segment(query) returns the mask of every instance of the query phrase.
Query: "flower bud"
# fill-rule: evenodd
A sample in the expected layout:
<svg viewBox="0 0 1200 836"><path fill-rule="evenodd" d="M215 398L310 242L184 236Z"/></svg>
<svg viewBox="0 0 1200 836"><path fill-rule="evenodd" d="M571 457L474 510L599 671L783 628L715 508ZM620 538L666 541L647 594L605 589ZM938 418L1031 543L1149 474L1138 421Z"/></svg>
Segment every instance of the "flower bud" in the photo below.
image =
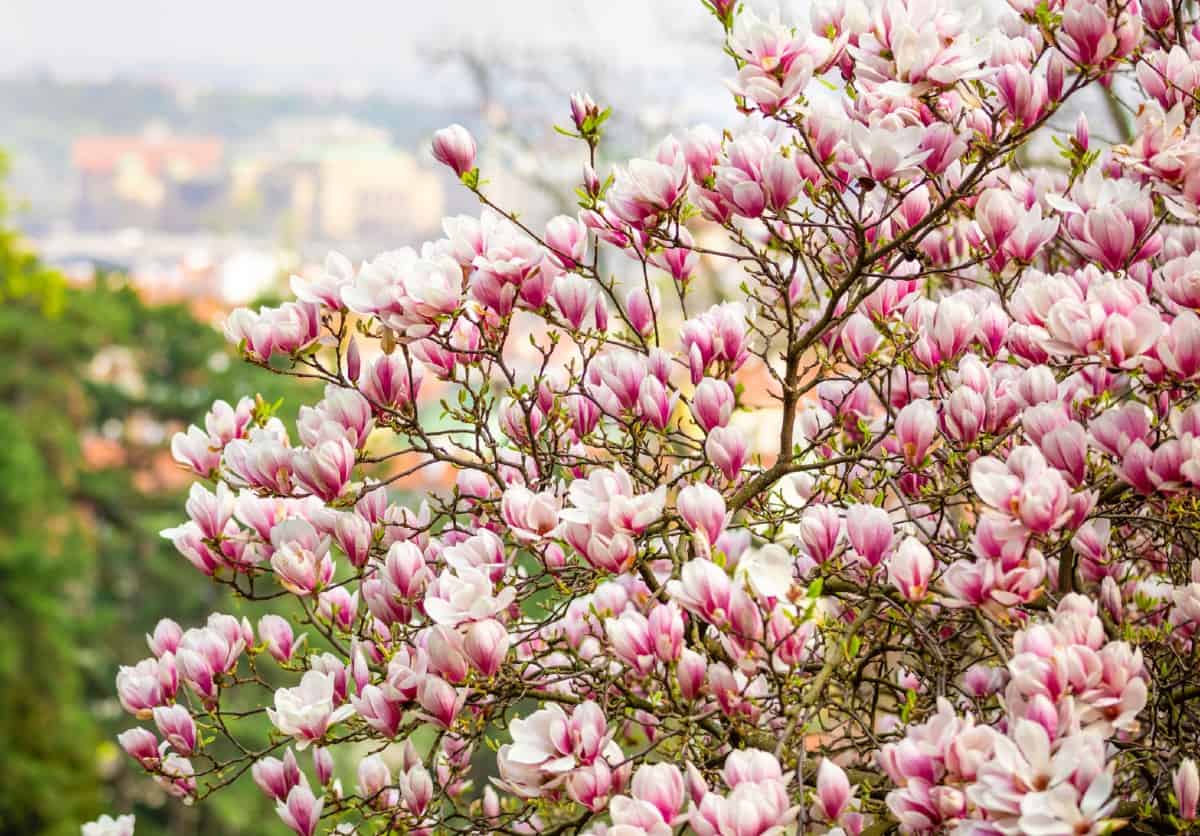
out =
<svg viewBox="0 0 1200 836"><path fill-rule="evenodd" d="M288 794L285 802L278 802L276 810L281 820L298 836L314 836L319 822L324 799L316 799L312 792L306 784L302 783L292 788Z"/></svg>
<svg viewBox="0 0 1200 836"><path fill-rule="evenodd" d="M457 123L435 132L432 147L435 159L452 169L460 177L473 169L477 150L475 140L465 128Z"/></svg>
<svg viewBox="0 0 1200 836"><path fill-rule="evenodd" d="M329 784L332 779L334 767L334 763L333 758L328 749L320 747L313 747L312 753L314 770L318 779L318 783L323 786Z"/></svg>
<svg viewBox="0 0 1200 836"><path fill-rule="evenodd" d="M681 490L677 499L677 508L689 530L703 534L710 545L715 543L725 529L726 523L726 507L724 499L717 491L705 484L694 484L686 487Z"/></svg>
<svg viewBox="0 0 1200 836"><path fill-rule="evenodd" d="M697 422L706 433L711 432L714 428L726 426L734 408L735 398L733 391L725 381L712 378L705 378L698 384L693 398L692 411Z"/></svg>
<svg viewBox="0 0 1200 836"><path fill-rule="evenodd" d="M197 739L195 722L185 706L177 704L169 707L156 707L153 711L153 718L159 731L171 746L182 755L190 755L195 751Z"/></svg>
<svg viewBox="0 0 1200 836"><path fill-rule="evenodd" d="M358 793L365 798L370 798L378 794L391 783L392 779L390 771L386 763L380 755L374 754L363 759L359 764L357 771Z"/></svg>
<svg viewBox="0 0 1200 836"><path fill-rule="evenodd" d="M926 546L914 537L909 536L905 539L890 560L888 566L888 575L890 583L897 589L906 600L913 602L920 600L925 596L935 565L934 559Z"/></svg>
<svg viewBox="0 0 1200 836"><path fill-rule="evenodd" d="M588 93L576 92L570 96L570 109L573 122L577 130L581 133L585 133L585 124L588 119L594 119L599 113L599 109Z"/></svg>
<svg viewBox="0 0 1200 836"><path fill-rule="evenodd" d="M502 667L510 645L510 637L504 626L496 618L470 623L463 644L464 652L471 663L482 675L489 678L496 675Z"/></svg>
<svg viewBox="0 0 1200 836"><path fill-rule="evenodd" d="M273 614L263 615L259 622L258 629L259 635L272 657L282 664L289 662L294 650L294 637L292 627L283 617Z"/></svg>
<svg viewBox="0 0 1200 836"><path fill-rule="evenodd" d="M937 433L937 411L929 400L913 400L901 409L897 415L895 426L895 431L905 462L911 467L915 468L921 465Z"/></svg>
<svg viewBox="0 0 1200 836"><path fill-rule="evenodd" d="M160 659L166 652L175 653L178 648L183 632L179 624L169 618L159 619L155 629L154 634L146 636L148 646L153 654Z"/></svg>
<svg viewBox="0 0 1200 836"><path fill-rule="evenodd" d="M1173 787L1179 807L1180 817L1189 821L1197 819L1197 805L1200 798L1200 778L1195 761L1189 758L1184 760L1174 774L1173 779Z"/></svg>
<svg viewBox="0 0 1200 836"><path fill-rule="evenodd" d="M334 528L334 539L338 546L346 555L351 564L357 568L362 568L366 563L373 537L372 525L358 513L346 512L338 515Z"/></svg>
<svg viewBox="0 0 1200 836"><path fill-rule="evenodd" d="M654 331L656 311L660 305L656 298L657 292L652 295L648 295L644 288L635 288L626 296L626 308L629 321L640 336L647 336Z"/></svg>
<svg viewBox="0 0 1200 836"><path fill-rule="evenodd" d="M280 801L284 801L292 789L301 782L302 776L292 751L288 748L282 760L272 757L265 757L255 762L251 769L253 780L266 795Z"/></svg>
<svg viewBox="0 0 1200 836"><path fill-rule="evenodd" d="M552 258L565 269L572 269L583 261L587 243L587 230L577 219L566 215L558 215L547 222L545 240Z"/></svg>
<svg viewBox="0 0 1200 836"><path fill-rule="evenodd" d="M708 459L731 483L736 480L746 462L748 454L746 439L738 430L728 427L716 427L709 434L705 444L705 452Z"/></svg>
<svg viewBox="0 0 1200 836"><path fill-rule="evenodd" d="M361 358L357 340L352 334L347 342L346 357L346 372L347 378L351 381L357 381L361 370Z"/></svg>
<svg viewBox="0 0 1200 836"><path fill-rule="evenodd" d="M424 813L433 797L434 787L431 777L426 769L422 765L417 764L398 777L401 793L408 807L418 816Z"/></svg>
<svg viewBox="0 0 1200 836"><path fill-rule="evenodd" d="M877 566L892 548L893 530L891 521L886 511L875 506L859 504L847 508L846 527L848 538L859 558L870 567Z"/></svg>
<svg viewBox="0 0 1200 836"><path fill-rule="evenodd" d="M118 735L118 742L125 751L147 769L152 769L160 762L160 754L158 746L158 740L153 733L143 727L134 727Z"/></svg>
<svg viewBox="0 0 1200 836"><path fill-rule="evenodd" d="M827 758L822 758L818 771L814 811L821 820L832 823L837 822L850 803L853 792L845 772L837 765Z"/></svg>
<svg viewBox="0 0 1200 836"><path fill-rule="evenodd" d="M694 700L701 694L704 688L707 666L703 657L689 648L683 648L676 668L676 675L682 697L686 700Z"/></svg>
<svg viewBox="0 0 1200 836"><path fill-rule="evenodd" d="M1089 127L1086 113L1081 111L1076 121L1074 133L1074 139L1080 151L1085 152L1089 149Z"/></svg>

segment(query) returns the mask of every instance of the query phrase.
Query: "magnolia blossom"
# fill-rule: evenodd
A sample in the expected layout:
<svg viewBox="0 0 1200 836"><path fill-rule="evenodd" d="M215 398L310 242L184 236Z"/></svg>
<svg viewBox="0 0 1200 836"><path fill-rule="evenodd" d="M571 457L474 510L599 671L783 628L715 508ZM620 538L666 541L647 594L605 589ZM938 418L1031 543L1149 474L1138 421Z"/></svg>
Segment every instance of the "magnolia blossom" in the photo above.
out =
<svg viewBox="0 0 1200 836"><path fill-rule="evenodd" d="M460 566L453 570L447 569L430 586L426 594L424 605L426 613L437 623L451 626L492 617L504 611L514 600L517 591L512 587L505 587L495 593L492 581L479 569L469 566Z"/></svg>
<svg viewBox="0 0 1200 836"><path fill-rule="evenodd" d="M432 333L438 316L453 313L461 298L461 268L452 258L427 248L419 254L410 247L384 254L362 266L353 283L342 288L342 297L348 309L363 315L376 317L403 338L414 339Z"/></svg>
<svg viewBox="0 0 1200 836"><path fill-rule="evenodd" d="M461 125L435 132L429 148L481 210L444 219L437 237L353 262L336 253L291 280L293 299L227 316L224 332L246 362L317 384L279 413L261 397L219 402L171 439L171 458L194 480L181 523L162 532L199 583L252 603L255 621L217 612L197 626L162 618L147 636L149 657L118 668L117 701L133 721L118 742L171 798L190 804L246 772L298 836L375 827L403 833L587 833L593 836L764 836L788 833L1043 836L1186 828L1197 816L1195 653L1200 635L1200 569L1195 534L1200 483L1200 20L1192 3L1012 0L987 13L941 0L822 0L764 18L735 0L703 0L729 67L732 112L710 125L684 126L625 159L613 158L608 108L580 90L557 110L583 165L545 167L543 185L566 175L578 207L545 220L488 185L508 178ZM1097 96L1135 117L1130 140L1114 146L1088 125ZM259 722L264 710L274 727L265 749Z"/></svg>
<svg viewBox="0 0 1200 836"><path fill-rule="evenodd" d="M280 688L275 693L275 707L266 709L272 723L279 731L296 739L298 749L304 750L310 743L323 737L331 726L351 716L354 712L353 706L343 705L335 708L334 699L335 681L333 676L313 669L304 674L298 686L293 688Z"/></svg>
<svg viewBox="0 0 1200 836"><path fill-rule="evenodd" d="M81 836L133 836L135 825L135 817L131 815L121 815L115 819L106 814L101 816L97 820L81 825Z"/></svg>
<svg viewBox="0 0 1200 836"><path fill-rule="evenodd" d="M1013 517L1030 530L1042 533L1062 525L1068 511L1069 489L1060 473L1048 466L1043 455L1036 447L1022 446L1013 450L1006 463L992 458L979 459L971 468L971 481L980 498L990 506Z"/></svg>
<svg viewBox="0 0 1200 836"><path fill-rule="evenodd" d="M619 467L612 470L595 470L590 477L573 481L567 490L571 506L562 510L559 515L563 525L563 534L569 543L590 562L609 571L620 571L634 556L633 539L661 516L665 502L666 491L662 486L649 493L635 494L631 478Z"/></svg>
<svg viewBox="0 0 1200 836"><path fill-rule="evenodd" d="M497 760L502 781L517 794L535 797L545 787L561 786L575 770L601 764L601 769L618 767L623 757L620 747L613 743L606 727L603 713L595 703L585 702L575 708L569 716L557 704L538 711L524 719L515 717L510 726L513 743L500 747Z"/></svg>
<svg viewBox="0 0 1200 836"><path fill-rule="evenodd" d="M457 175L463 175L473 167L476 153L476 143L468 131L460 125L455 124L434 134L433 152L436 159L454 170Z"/></svg>

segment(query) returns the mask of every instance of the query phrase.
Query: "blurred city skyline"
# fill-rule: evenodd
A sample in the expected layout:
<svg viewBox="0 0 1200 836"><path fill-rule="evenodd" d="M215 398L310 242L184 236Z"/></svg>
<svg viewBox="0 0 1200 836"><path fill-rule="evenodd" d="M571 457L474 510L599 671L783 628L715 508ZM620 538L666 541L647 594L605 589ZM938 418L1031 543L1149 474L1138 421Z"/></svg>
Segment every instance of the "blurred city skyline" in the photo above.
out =
<svg viewBox="0 0 1200 836"><path fill-rule="evenodd" d="M204 4L172 4L149 0L118 0L100 5L8 0L0 44L0 148L10 158L14 220L46 260L83 277L98 269L122 272L150 299L193 299L223 307L280 287L289 272L320 262L331 247L358 258L439 235L442 215L478 211L476 200L428 153L433 130L460 121L476 133L491 196L534 219L573 209L572 190L580 175L579 147L552 130L568 120L568 96L581 89L614 110L600 166L643 152L668 132L726 117L729 94L721 80L732 72L720 49L721 29L698 0L614 0L610 2L529 0L386 4L349 0L335 7L278 0L212 0ZM760 0L755 8L770 14L778 0Z"/></svg>

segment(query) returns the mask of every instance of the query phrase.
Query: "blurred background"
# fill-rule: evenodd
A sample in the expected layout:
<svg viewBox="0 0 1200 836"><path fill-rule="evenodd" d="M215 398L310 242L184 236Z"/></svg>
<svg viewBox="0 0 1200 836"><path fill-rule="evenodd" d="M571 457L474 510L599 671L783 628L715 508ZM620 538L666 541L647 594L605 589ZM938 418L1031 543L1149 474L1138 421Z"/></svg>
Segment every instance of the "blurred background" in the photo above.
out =
<svg viewBox="0 0 1200 836"><path fill-rule="evenodd" d="M642 152L665 133L703 121L721 125L730 118L718 28L695 0L585 0L411 3L210 0L202 5L122 0L98 4L44 0L6 0L0 36L0 143L6 175L0 189L0 714L0 836L69 835L102 811L137 813L139 836L281 833L283 828L249 779L194 810L170 801L117 747L113 736L132 724L114 698L116 668L147 656L145 635L162 615L193 627L214 609L254 617L193 569L157 533L181 521L188 480L169 458L169 436L201 418L212 401L262 393L288 420L306 394L295 383L234 361L216 327L231 307L280 299L290 273L305 271L335 248L356 259L439 236L443 215L478 211L473 199L428 153L431 133L454 121L475 133L490 193L534 223L574 207L572 192L583 163L580 145L552 131L568 121L567 97L576 89L615 107L605 151L608 160ZM432 485L404 485L415 497Z"/></svg>

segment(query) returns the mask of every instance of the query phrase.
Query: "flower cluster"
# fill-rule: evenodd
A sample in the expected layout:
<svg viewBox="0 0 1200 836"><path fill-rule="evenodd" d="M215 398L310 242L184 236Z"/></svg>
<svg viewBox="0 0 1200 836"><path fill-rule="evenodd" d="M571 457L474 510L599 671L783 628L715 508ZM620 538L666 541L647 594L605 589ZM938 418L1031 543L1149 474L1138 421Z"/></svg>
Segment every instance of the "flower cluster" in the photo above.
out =
<svg viewBox="0 0 1200 836"><path fill-rule="evenodd" d="M1194 684L1200 601L1200 24L1190 3L1013 0L987 28L942 0L827 0L799 21L764 19L728 0L706 0L722 29L739 120L723 133L700 125L601 175L595 169L607 112L582 93L571 100L569 129L587 153L578 212L539 223L498 207L481 183L473 137L457 125L435 135L433 152L484 205L479 215L446 218L443 237L355 264L340 255L292 285L295 301L230 315L225 331L246 361L323 383L289 427L263 402L220 403L170 445L175 459L197 477L181 524L164 532L190 567L267 611L257 622L220 613L187 629L165 618L148 638L150 655L118 672L119 704L139 723L119 737L124 750L169 793L191 804L247 770L292 833L496 832L641 836L806 833L1102 834L1125 824L1149 834L1197 828L1200 691ZM1100 97L1138 116L1121 145L1093 140L1084 111ZM446 486L415 500L398 489L420 477ZM84 832L128 834L133 821L101 819ZM1039 137L1057 142L1059 158L1025 151Z"/></svg>

